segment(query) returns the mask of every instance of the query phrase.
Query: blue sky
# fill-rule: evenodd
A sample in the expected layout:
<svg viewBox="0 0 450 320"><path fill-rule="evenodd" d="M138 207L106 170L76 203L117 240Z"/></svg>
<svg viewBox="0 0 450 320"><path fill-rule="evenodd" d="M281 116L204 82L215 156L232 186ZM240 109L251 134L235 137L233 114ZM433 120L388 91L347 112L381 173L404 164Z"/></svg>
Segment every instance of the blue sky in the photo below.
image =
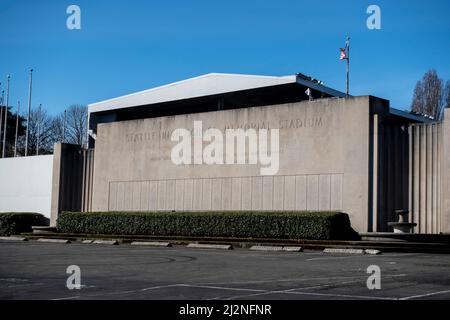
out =
<svg viewBox="0 0 450 320"><path fill-rule="evenodd" d="M283 0L172 1L98 0L94 1L76 0L71 1L53 0L0 0L0 80L5 83L7 74L12 74L10 104L16 106L17 99L26 105L29 68L34 67L33 106L41 103L52 114L58 113L71 104L78 103L86 104L211 72L275 75L287 75L301 72L321 79L329 87L345 91L345 63L339 60L339 47L344 46L346 34L351 35L351 94L358 95L370 94L391 100L391 106L401 109L409 108L414 84L430 68L435 68L441 78L450 79L450 0L409 1L405 0L374 1L326 0L319 1ZM71 3L81 7L81 30L68 30L66 26L66 9ZM369 30L366 26L367 8L371 3L381 7L381 30Z"/></svg>

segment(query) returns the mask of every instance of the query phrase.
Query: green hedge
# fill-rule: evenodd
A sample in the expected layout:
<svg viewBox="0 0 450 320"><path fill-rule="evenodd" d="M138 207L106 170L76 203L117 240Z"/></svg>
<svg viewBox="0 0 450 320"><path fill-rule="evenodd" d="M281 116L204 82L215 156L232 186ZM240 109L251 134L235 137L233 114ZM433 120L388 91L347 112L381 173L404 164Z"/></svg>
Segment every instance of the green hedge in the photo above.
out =
<svg viewBox="0 0 450 320"><path fill-rule="evenodd" d="M102 212L86 213L66 212L61 215L57 222L58 231L67 233L137 235L176 236L219 237L268 238L293 239L349 239L354 237L355 233L351 228L348 215L340 212L139 212Z"/></svg>
<svg viewBox="0 0 450 320"><path fill-rule="evenodd" d="M44 226L49 225L49 219L41 214L35 213L0 213L0 236L6 236L15 235L19 234L23 232L28 232L32 231L31 226Z"/></svg>

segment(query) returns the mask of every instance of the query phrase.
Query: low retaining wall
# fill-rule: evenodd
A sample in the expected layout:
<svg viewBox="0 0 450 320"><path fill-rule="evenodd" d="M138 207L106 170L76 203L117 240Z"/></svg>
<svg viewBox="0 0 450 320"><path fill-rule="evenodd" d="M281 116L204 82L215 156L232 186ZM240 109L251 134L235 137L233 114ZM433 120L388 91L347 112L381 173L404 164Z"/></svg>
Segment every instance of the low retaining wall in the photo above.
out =
<svg viewBox="0 0 450 320"><path fill-rule="evenodd" d="M53 159L53 155L40 156L9 158L0 159L0 212L33 212L40 213L50 218L51 207L52 185Z"/></svg>

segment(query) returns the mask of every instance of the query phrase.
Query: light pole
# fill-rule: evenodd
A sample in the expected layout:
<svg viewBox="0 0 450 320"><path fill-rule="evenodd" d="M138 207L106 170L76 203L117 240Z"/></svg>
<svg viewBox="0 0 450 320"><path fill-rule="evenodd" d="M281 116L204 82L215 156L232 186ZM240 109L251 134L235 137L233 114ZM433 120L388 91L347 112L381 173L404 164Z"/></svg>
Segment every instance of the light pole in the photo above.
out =
<svg viewBox="0 0 450 320"><path fill-rule="evenodd" d="M26 132L25 145L25 156L27 156L28 152L28 148L29 130L30 121L31 105L32 86L32 77L33 69L30 69L29 91L28 104L27 126Z"/></svg>
<svg viewBox="0 0 450 320"><path fill-rule="evenodd" d="M0 103L0 148L1 146L2 131L3 121L3 111L4 95L4 90L2 90L2 93ZM0 84L1 86L1 82Z"/></svg>
<svg viewBox="0 0 450 320"><path fill-rule="evenodd" d="M348 99L349 95L349 80L350 62L350 37L347 37L346 45L347 53L347 60L346 77L346 96Z"/></svg>
<svg viewBox="0 0 450 320"><path fill-rule="evenodd" d="M37 131L36 148L36 155L39 155L39 147L40 137L40 133L41 127L40 129L41 121L40 123L41 119L40 120L42 113L42 104L40 104L38 109L39 115L36 120L37 126Z"/></svg>
<svg viewBox="0 0 450 320"><path fill-rule="evenodd" d="M62 143L65 143L65 139L66 125L66 110L64 110L63 128L62 137Z"/></svg>
<svg viewBox="0 0 450 320"><path fill-rule="evenodd" d="M8 112L9 98L10 80L10 75L8 75L7 78L7 91L6 98L5 115L4 126L3 143L2 154L2 158L5 158L6 142L7 120Z"/></svg>
<svg viewBox="0 0 450 320"><path fill-rule="evenodd" d="M15 138L14 149L14 157L18 156L17 155L17 148L18 130L19 121L20 105L20 101L18 101L17 109L16 122Z"/></svg>

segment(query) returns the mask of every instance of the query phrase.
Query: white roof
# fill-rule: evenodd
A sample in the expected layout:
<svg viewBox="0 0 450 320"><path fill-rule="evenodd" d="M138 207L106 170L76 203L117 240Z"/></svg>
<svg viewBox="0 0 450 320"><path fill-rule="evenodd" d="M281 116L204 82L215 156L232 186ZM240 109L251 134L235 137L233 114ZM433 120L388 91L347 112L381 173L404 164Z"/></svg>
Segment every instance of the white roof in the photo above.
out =
<svg viewBox="0 0 450 320"><path fill-rule="evenodd" d="M89 112L97 112L158 103L212 95L271 86L293 83L297 81L296 75L279 77L275 76L265 76L215 73L208 74L169 84L138 92L107 100L95 103L89 105Z"/></svg>

